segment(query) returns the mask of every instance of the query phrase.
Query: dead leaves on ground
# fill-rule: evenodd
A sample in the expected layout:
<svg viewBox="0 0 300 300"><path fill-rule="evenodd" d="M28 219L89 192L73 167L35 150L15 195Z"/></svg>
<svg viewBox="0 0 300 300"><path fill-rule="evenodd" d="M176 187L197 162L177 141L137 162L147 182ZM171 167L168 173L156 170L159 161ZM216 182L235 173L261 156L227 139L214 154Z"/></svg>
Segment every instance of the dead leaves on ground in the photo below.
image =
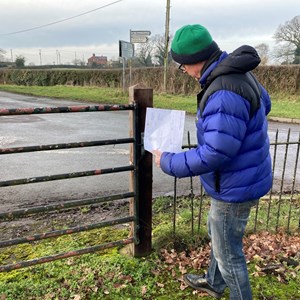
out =
<svg viewBox="0 0 300 300"><path fill-rule="evenodd" d="M188 253L185 251L178 253L173 249L169 251L165 249L161 249L161 255L162 263L166 264L160 268L169 272L173 278L180 282L180 290L184 290L188 287L183 280L183 275L187 273L190 268L197 270L208 266L209 261L210 245L205 245L198 250L193 250ZM202 292L194 290L193 294L201 295L201 294L205 295L207 294Z"/></svg>
<svg viewBox="0 0 300 300"><path fill-rule="evenodd" d="M256 263L255 267L256 271L251 275L256 276L264 276L268 274L271 274L277 277L278 281L284 283L288 281L288 276L296 277L300 269L300 238L299 234L290 235L282 233L272 234L266 232L262 232L257 234L252 234L244 240L244 250L247 260L250 261L254 260Z"/></svg>
<svg viewBox="0 0 300 300"><path fill-rule="evenodd" d="M277 277L278 281L283 282L287 282L287 277L289 276L296 277L298 272L300 271L300 235L297 233L290 235L283 233L272 234L267 232L253 233L244 238L244 251L247 262L255 262L255 272L250 275L256 276L266 276L267 274L271 274ZM184 289L187 287L182 279L182 275L186 273L188 269L196 271L202 269L206 269L209 263L210 247L209 245L205 245L199 249L193 250L187 253L186 251L178 253L174 250L170 250L162 249L161 252L162 261L166 264L166 267L173 277L178 279L181 283L180 289Z"/></svg>

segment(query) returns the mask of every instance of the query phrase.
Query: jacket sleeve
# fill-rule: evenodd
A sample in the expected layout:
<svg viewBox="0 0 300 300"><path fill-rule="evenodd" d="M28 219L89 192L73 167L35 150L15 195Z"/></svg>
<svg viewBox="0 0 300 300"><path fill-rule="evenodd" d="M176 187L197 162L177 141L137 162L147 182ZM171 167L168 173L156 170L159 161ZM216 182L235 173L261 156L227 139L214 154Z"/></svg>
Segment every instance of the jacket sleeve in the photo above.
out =
<svg viewBox="0 0 300 300"><path fill-rule="evenodd" d="M263 97L261 97L265 107L265 114L268 115L271 110L271 100L269 95L263 86L261 86L262 96Z"/></svg>
<svg viewBox="0 0 300 300"><path fill-rule="evenodd" d="M201 119L197 121L202 123L197 125L198 128L204 128L199 130L203 130L202 134L203 139L197 148L191 149L185 152L177 153L164 152L161 157L161 169L167 174L181 178L198 175L217 170L237 155L246 132L246 124L249 120L249 103L240 96L232 92L221 90L211 95L208 100Z"/></svg>

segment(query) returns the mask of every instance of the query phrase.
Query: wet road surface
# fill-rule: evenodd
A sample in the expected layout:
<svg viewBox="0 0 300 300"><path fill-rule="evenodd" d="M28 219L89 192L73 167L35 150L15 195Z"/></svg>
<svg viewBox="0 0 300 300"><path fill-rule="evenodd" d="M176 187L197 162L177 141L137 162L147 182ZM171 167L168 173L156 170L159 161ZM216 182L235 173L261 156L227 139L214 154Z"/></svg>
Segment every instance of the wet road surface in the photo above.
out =
<svg viewBox="0 0 300 300"><path fill-rule="evenodd" d="M113 111L111 112L95 112L8 116L0 116L1 135L0 140L0 147L4 148L63 143L82 142L99 140L129 138L129 111ZM5 155L1 155L1 166L0 181L91 170L124 166L129 165L129 144L95 147L79 148ZM0 188L0 203L4 211L11 208L45 204L53 202L92 197L127 192L129 185L129 179L128 172L118 173L39 183ZM87 103L33 97L0 92L0 107L4 108L88 105ZM173 195L174 178L164 174L154 165L153 172L153 196ZM289 128L291 128L291 140L297 140L300 129L300 125L294 124L284 124L270 121L269 128L270 139L274 141L276 129L280 131L279 138L285 140ZM194 116L186 116L185 132L183 144L187 144L187 130L191 135L191 144L196 143L195 136ZM177 180L178 194L190 194L190 178ZM199 188L198 179L194 179L195 194ZM288 155L292 157L296 152L294 147ZM281 171L277 172L276 177L281 178ZM284 152L282 146L278 151ZM294 167L291 162L290 171ZM280 160L284 160L283 153Z"/></svg>

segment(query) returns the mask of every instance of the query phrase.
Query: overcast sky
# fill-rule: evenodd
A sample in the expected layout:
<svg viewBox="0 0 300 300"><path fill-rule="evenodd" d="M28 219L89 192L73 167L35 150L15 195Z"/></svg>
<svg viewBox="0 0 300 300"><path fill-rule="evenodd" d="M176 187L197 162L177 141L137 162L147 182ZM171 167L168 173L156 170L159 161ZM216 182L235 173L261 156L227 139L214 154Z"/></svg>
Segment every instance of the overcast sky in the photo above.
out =
<svg viewBox="0 0 300 300"><path fill-rule="evenodd" d="M86 0L82 1L70 0L0 0L0 48L6 51L5 57L10 60L18 55L23 55L26 59L26 65L33 61L37 66L42 58L42 64L57 62L57 53L59 52L62 63L72 62L74 58L87 60L93 53L115 59L118 59L118 40L130 41L130 30L150 30L152 36L157 34L164 35L165 29L166 7L167 0ZM261 43L269 44L271 51L274 46L274 41L272 37L279 25L291 20L295 16L300 14L300 4L299 0L182 0L171 0L170 21L170 36L174 35L175 31L183 25L199 23L207 27L214 39L219 45L221 49L230 52L242 44L248 44L255 46ZM40 27L34 30L29 29Z"/></svg>

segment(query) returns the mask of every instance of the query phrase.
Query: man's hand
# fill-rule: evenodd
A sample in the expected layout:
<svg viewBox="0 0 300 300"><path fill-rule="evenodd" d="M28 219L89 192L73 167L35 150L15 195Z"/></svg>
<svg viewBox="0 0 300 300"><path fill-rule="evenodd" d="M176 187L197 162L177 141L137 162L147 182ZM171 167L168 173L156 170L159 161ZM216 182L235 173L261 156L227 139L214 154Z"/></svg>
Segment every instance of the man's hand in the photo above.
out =
<svg viewBox="0 0 300 300"><path fill-rule="evenodd" d="M160 168L160 161L162 153L160 150L153 150L152 153L155 157L155 164L158 165L156 166Z"/></svg>

